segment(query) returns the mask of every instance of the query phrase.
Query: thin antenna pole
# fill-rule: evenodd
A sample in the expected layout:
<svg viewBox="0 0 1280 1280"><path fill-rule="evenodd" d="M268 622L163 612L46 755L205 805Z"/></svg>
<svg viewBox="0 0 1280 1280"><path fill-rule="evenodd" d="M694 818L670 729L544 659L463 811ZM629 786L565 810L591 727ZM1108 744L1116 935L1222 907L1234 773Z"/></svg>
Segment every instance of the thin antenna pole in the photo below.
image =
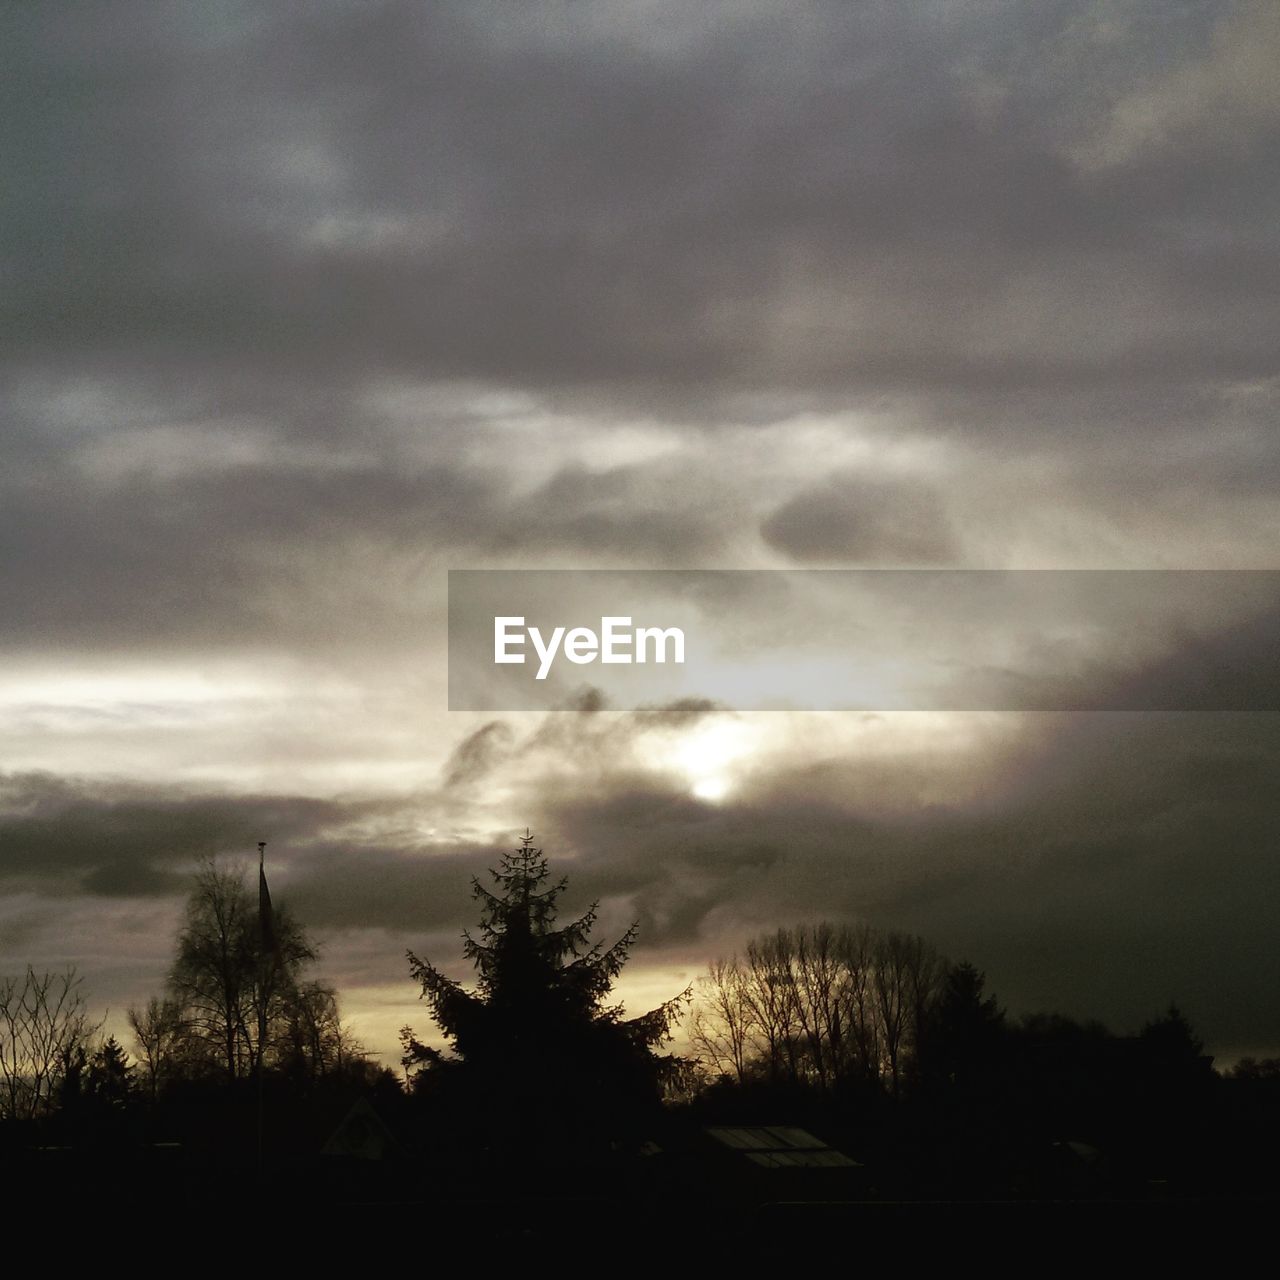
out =
<svg viewBox="0 0 1280 1280"><path fill-rule="evenodd" d="M257 1089L257 1160L259 1179L262 1175L264 1158L264 1066L267 1014L267 993L265 975L265 947L263 945L260 966L258 1002ZM265 880L265 841L259 841L257 845L259 853L260 885Z"/></svg>

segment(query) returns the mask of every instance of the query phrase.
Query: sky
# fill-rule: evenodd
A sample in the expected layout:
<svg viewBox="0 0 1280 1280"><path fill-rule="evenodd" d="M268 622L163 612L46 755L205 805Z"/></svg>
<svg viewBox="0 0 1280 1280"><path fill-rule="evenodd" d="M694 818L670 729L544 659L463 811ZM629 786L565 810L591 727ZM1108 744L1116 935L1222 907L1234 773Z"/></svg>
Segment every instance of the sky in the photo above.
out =
<svg viewBox="0 0 1280 1280"><path fill-rule="evenodd" d="M476 915L467 888L528 827L569 886L566 909L600 901L603 931L641 930L619 992L636 1012L676 991L757 932L803 920L856 920L917 933L987 972L988 986L1015 1013L1052 1009L1131 1032L1176 1000L1219 1058L1280 1052L1279 722L1272 712L734 712L689 699L624 710L587 695L563 710L495 715L447 710L446 577L449 568L1279 569L1280 8L1260 0L1205 5L1133 0L704 3L111 2L4 6L0 290L0 971L75 963L111 1020L162 988L182 902L200 857L249 860L265 838L273 892L313 930L357 1036L393 1062L397 1027L430 1028L404 960L409 948L463 977L459 933ZM1207 641L1171 629L1156 681L1193 669ZM750 633L767 603L726 609L724 633ZM1265 665L1277 635L1271 624L1248 640Z"/></svg>

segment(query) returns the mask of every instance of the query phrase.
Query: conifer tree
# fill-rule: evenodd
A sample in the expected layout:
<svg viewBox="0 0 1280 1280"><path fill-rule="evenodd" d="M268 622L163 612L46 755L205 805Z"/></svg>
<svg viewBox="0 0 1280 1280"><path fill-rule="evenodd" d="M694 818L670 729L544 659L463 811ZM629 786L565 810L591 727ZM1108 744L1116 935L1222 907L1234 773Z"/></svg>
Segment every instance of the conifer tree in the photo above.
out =
<svg viewBox="0 0 1280 1280"><path fill-rule="evenodd" d="M113 1110L119 1110L126 1106L135 1092L134 1067L124 1049L112 1034L100 1047L90 1060L87 1078L88 1092L102 1108Z"/></svg>
<svg viewBox="0 0 1280 1280"><path fill-rule="evenodd" d="M492 890L473 878L473 895L483 907L478 935L464 932L464 955L475 967L478 980L470 990L410 952L408 962L436 1021L455 1053L450 1059L424 1048L405 1029L408 1056L437 1068L453 1066L477 1102L496 1114L512 1138L553 1127L560 1133L600 1126L618 1128L657 1104L664 1081L684 1068L683 1059L659 1053L691 995L688 989L647 1014L631 1018L607 998L637 936L636 924L610 946L590 941L598 904L570 923L557 926L557 904L568 880L550 881L547 862L529 834L492 871Z"/></svg>

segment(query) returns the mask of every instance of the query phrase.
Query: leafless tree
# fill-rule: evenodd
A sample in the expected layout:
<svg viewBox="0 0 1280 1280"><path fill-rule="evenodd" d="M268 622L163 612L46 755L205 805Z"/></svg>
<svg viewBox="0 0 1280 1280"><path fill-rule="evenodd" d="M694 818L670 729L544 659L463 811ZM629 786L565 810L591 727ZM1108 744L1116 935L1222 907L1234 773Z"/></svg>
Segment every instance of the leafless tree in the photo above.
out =
<svg viewBox="0 0 1280 1280"><path fill-rule="evenodd" d="M875 957L878 936L865 923L841 929L840 945L843 975L841 994L844 1051L843 1060L843 1075L866 1083L877 1082L880 1077L882 1058L882 1040L874 989Z"/></svg>
<svg viewBox="0 0 1280 1280"><path fill-rule="evenodd" d="M753 1025L751 1009L746 990L746 977L738 958L714 960L708 974L700 980L690 1023L690 1040L699 1056L716 1075L731 1075L741 1084L746 1078Z"/></svg>
<svg viewBox="0 0 1280 1280"><path fill-rule="evenodd" d="M873 984L891 1090L896 1096L899 1092L902 1074L902 1058L907 1039L907 1030L911 1019L909 1003L910 987L907 940L900 934L892 933L880 939L875 952Z"/></svg>
<svg viewBox="0 0 1280 1280"><path fill-rule="evenodd" d="M740 1081L753 1075L825 1089L852 1079L881 1084L896 1095L913 1064L922 1028L939 990L945 967L937 953L922 939L898 933L879 933L864 925L849 927L822 923L783 928L748 943L743 957L716 961L700 983L691 1037L706 1066L722 1074L730 1072Z"/></svg>
<svg viewBox="0 0 1280 1280"><path fill-rule="evenodd" d="M277 1025L295 995L301 968L316 957L314 948L284 910L274 909L271 938L264 937L256 898L250 893L243 869L226 869L209 860L201 867L188 903L168 986L180 1010L187 1056L197 1060L202 1056L232 1080L249 1076L257 1069L259 1055L269 1048ZM258 1027L267 1026L267 1042L263 1045Z"/></svg>
<svg viewBox="0 0 1280 1280"><path fill-rule="evenodd" d="M347 1063L365 1057L365 1050L341 1021L336 995L332 987L313 981L292 987L282 1000L280 1013L272 1022L272 1039L268 1051L278 1064L312 1080L342 1069Z"/></svg>
<svg viewBox="0 0 1280 1280"><path fill-rule="evenodd" d="M153 999L144 1010L130 1012L131 1023L154 1090L165 1074L220 1075L230 1080L249 1078L262 1067L290 1072L299 1080L313 1080L364 1059L365 1051L340 1020L335 989L305 976L318 953L303 929L282 904L272 904L250 888L244 867L222 867L210 859L201 866L189 897L164 1000Z"/></svg>
<svg viewBox="0 0 1280 1280"><path fill-rule="evenodd" d="M775 933L749 942L746 949L746 997L761 1054L770 1079L796 1082L801 1074L801 1028L797 1004L796 977L793 964L795 949L794 935L787 929L780 929Z"/></svg>
<svg viewBox="0 0 1280 1280"><path fill-rule="evenodd" d="M845 979L840 932L829 924L824 923L814 926L801 925L794 932L794 950L793 969L795 976L796 1010L810 1072L815 1083L822 1089L830 1087L839 1076L844 1050L844 1028L840 1008Z"/></svg>
<svg viewBox="0 0 1280 1280"><path fill-rule="evenodd" d="M30 1120L48 1112L54 1106L65 1065L84 1059L89 1041L99 1027L90 1023L79 977L73 966L61 972L38 973L29 964L21 977L0 978L0 1119Z"/></svg>
<svg viewBox="0 0 1280 1280"><path fill-rule="evenodd" d="M175 1000L152 997L142 1009L131 1007L128 1011L128 1018L146 1074L151 1098L155 1098L161 1083L178 1069L181 1059L186 1030L181 1006Z"/></svg>

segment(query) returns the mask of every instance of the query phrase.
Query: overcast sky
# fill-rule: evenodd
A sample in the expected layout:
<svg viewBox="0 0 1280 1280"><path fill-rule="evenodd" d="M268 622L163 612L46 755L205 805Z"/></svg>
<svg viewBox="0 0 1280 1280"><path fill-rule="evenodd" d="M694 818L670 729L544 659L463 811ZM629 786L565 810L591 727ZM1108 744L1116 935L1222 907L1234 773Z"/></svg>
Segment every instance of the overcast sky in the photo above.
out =
<svg viewBox="0 0 1280 1280"><path fill-rule="evenodd" d="M917 931L978 967L1015 1011L1053 1008L1130 1031L1176 999L1219 1055L1280 1051L1280 724L1272 714L731 714L696 705L490 717L446 711L445 584L449 567L1279 568L1280 8L1269 2L1170 5L1167 0L913 0L901 3L157 3L4 6L0 328L0 969L75 962L113 1017L161 986L190 869L204 854L246 858L267 838L274 889L325 942L324 966L366 1043L390 1053L400 1024L427 1025L403 960L406 946L448 964L471 917L467 883L530 825L579 906L599 897L607 929L642 922L623 994L635 1005L667 996L758 929L825 916Z"/></svg>

